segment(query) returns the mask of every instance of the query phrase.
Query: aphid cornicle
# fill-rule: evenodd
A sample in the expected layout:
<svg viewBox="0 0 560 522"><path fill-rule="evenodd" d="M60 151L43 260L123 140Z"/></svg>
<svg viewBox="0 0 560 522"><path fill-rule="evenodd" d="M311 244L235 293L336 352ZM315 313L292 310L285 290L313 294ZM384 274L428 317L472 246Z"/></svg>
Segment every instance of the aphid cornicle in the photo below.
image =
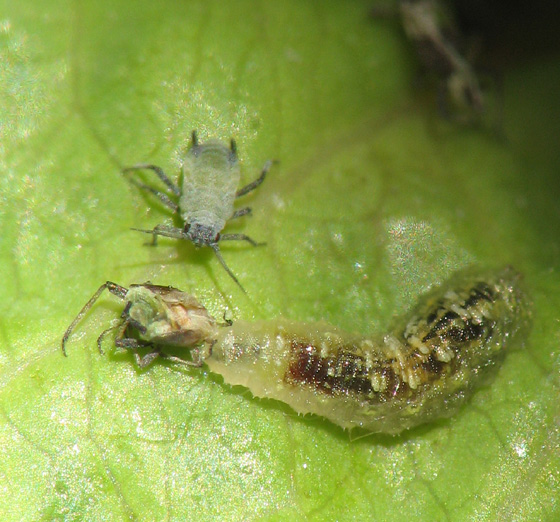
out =
<svg viewBox="0 0 560 522"><path fill-rule="evenodd" d="M115 346L133 350L138 367L147 367L156 357L165 357L174 361L189 364L185 360L170 356L161 351L162 346L169 346L189 348L199 343L215 339L217 332L217 322L194 297L171 286L160 286L147 283L131 285L129 289L112 282L108 281L99 288L82 309L68 328L63 337L61 345L64 355L67 340L78 323L97 301L105 289L127 303L121 315L121 322L116 326L103 331L97 341L100 353L102 353L102 339L108 331L118 328L118 333L115 339ZM137 349L151 346L152 351L142 357L138 354Z"/></svg>
<svg viewBox="0 0 560 522"><path fill-rule="evenodd" d="M175 213L179 214L183 224L182 229L166 224L157 225L153 230L133 229L145 233L153 234L153 244L156 244L157 236L188 240L198 247L207 246L213 249L219 261L230 276L244 292L243 288L224 260L219 249L219 242L227 240L244 240L255 246L262 245L244 234L221 234L228 220L249 214L252 208L246 207L234 211L234 200L248 193L260 185L274 162L270 160L266 162L259 177L254 181L237 190L240 179L240 169L235 140L231 140L229 148L216 140L210 140L203 144L198 142L197 133L192 131L192 145L185 155L182 166L182 182L180 187L173 183L159 166L148 164L140 164L123 169L123 173L145 169L152 170L166 186L170 194L161 191L130 178L131 182L143 190L150 192ZM178 198L178 204L173 200Z"/></svg>
<svg viewBox="0 0 560 522"><path fill-rule="evenodd" d="M151 345L155 349L142 359L135 353L138 364L144 367L163 353L163 345L170 344L190 349L191 361L173 357L169 359L180 363L199 366L205 363L211 371L221 375L227 384L245 386L257 397L271 398L285 402L300 414L315 413L347 429L359 427L372 432L394 434L436 419L453 415L481 384L487 383L517 335L528 323L529 314L525 296L519 285L520 275L509 267L497 273L460 273L422 298L412 312L400 319L397 327L385 336L372 338L347 333L326 323L302 323L283 319L256 322L242 321L218 329L216 322L194 298L178 290L150 285L132 286L130 291L113 283L103 284L69 327L63 339L63 347L72 330L105 288L127 301L116 345L131 348ZM137 330L135 338L124 338L126 330ZM174 320L178 308L180 320Z"/></svg>

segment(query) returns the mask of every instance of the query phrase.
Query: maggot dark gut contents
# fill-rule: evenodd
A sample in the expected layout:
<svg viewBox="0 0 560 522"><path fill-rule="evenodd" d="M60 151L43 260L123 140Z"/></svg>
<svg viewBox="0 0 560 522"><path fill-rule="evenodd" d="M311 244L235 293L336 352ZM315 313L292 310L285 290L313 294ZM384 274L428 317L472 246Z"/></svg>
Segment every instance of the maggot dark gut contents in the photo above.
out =
<svg viewBox="0 0 560 522"><path fill-rule="evenodd" d="M214 319L200 310L201 305L185 293L185 299L174 299L174 303L183 301L190 304L180 314L182 323L172 323L176 310L167 318L165 301L157 300L157 314L140 314L134 323L123 313L126 328L139 330L143 345L152 344L154 349L148 363L159 355L165 355L161 341L161 333L189 326L192 342L185 342L192 359L187 361L174 357L175 361L195 365L207 364L210 370L223 376L225 383L246 386L256 397L266 397L284 401L300 414L315 413L347 429L359 427L372 432L395 434L435 419L453 415L478 387L488 382L508 349L528 323L529 315L527 300L520 284L520 276L511 266L497 272L462 271L420 299L413 311L397 320L396 326L384 336L372 337L350 334L323 322L304 323L283 319L267 321L237 321L233 325L216 328ZM82 310L65 335L64 342L88 309L100 290ZM135 294L124 293L118 297L135 300ZM121 340L119 346L136 349L141 345L128 346ZM124 310L135 308L129 300ZM154 317L158 319L157 328L153 328ZM195 321L187 320L194 313ZM156 332L151 340L149 332Z"/></svg>

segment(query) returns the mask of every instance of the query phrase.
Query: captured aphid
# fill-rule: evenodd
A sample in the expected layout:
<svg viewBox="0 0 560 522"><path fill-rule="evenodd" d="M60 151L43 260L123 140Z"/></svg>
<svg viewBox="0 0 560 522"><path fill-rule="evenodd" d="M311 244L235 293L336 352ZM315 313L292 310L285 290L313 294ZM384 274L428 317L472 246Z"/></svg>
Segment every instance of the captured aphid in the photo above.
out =
<svg viewBox="0 0 560 522"><path fill-rule="evenodd" d="M422 298L411 313L398 320L398 326L384 336L373 338L350 334L325 323L302 323L283 319L255 322L241 321L218 329L216 322L194 298L175 289L168 289L179 306L181 321L169 319L169 302L163 287L139 285L145 291L135 294L110 282L102 286L70 326L63 339L63 346L73 328L106 287L126 302L118 345L133 348L149 344L155 348L146 361L136 356L140 367L149 364L168 343L190 349L191 361L173 358L176 362L197 366L206 363L211 371L221 375L226 383L245 386L257 397L267 397L285 402L300 414L317 414L346 429L359 427L371 432L395 434L424 423L453 415L478 387L489 381L508 350L526 328L529 318L527 300L519 285L520 275L509 267L497 273L461 272ZM122 331L137 331L135 338L125 338Z"/></svg>
<svg viewBox="0 0 560 522"><path fill-rule="evenodd" d="M138 187L151 193L175 213L179 214L183 224L182 228L164 224L157 225L153 230L136 230L153 235L154 245L158 236L189 240L197 247L207 246L213 249L219 261L230 276L244 292L243 288L222 257L218 243L227 240L244 240L255 246L262 245L244 234L222 234L221 232L229 220L249 214L252 208L247 207L234 210L235 199L249 193L260 185L273 164L270 160L266 162L259 177L254 181L238 190L240 178L240 169L235 141L231 140L229 148L214 139L202 144L198 142L196 131L192 132L192 145L185 155L182 166L182 179L180 187L173 183L159 166L147 164L136 165L123 169L124 173L144 169L152 170L166 186L168 194L131 178L132 182Z"/></svg>
<svg viewBox="0 0 560 522"><path fill-rule="evenodd" d="M117 347L133 350L138 367L146 367L156 358L161 356L177 362L189 364L188 361L170 356L160 350L164 346L189 348L195 345L215 339L218 327L216 321L194 297L173 287L148 284L132 284L129 289L107 280L95 293L81 310L64 334L61 345L62 351L66 356L66 343L75 327L99 298L105 289L126 303L118 325L103 331L97 341L100 353L102 353L102 340L106 333L117 327L118 331L115 341ZM154 349L142 357L136 351L144 346Z"/></svg>

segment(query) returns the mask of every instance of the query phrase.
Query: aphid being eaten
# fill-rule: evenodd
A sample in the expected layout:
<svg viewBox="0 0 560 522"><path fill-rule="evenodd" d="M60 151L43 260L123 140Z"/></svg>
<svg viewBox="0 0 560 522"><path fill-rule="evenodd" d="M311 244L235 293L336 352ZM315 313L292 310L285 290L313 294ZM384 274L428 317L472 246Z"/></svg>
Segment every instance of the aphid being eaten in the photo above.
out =
<svg viewBox="0 0 560 522"><path fill-rule="evenodd" d="M216 321L194 297L173 287L148 284L132 284L129 289L107 280L95 293L81 310L64 334L61 345L64 355L66 355L65 345L74 328L99 298L105 289L126 303L119 324L102 332L97 341L99 351L103 354L102 341L106 333L118 327L118 333L115 339L115 346L133 350L138 367L145 367L152 363L154 359L161 356L177 362L188 363L188 361L170 356L161 351L162 346L189 348L199 343L215 340L218 328ZM137 350L144 347L148 347L154 349L141 358Z"/></svg>
<svg viewBox="0 0 560 522"><path fill-rule="evenodd" d="M517 335L527 324L529 315L525 295L519 287L520 276L511 267L496 273L460 273L422 298L412 312L399 319L395 328L381 338L350 334L325 323L302 323L283 319L253 322L239 321L230 326L219 328L211 317L203 312L201 326L188 322L189 335L182 346L190 349L192 361L173 358L177 362L195 365L206 363L211 371L221 375L227 384L245 386L257 397L271 398L285 402L300 414L317 414L346 429L359 427L372 432L394 434L436 419L453 415L478 387L488 382ZM140 359L140 364L144 366L163 353L159 344L165 344L165 338L159 333L151 335L153 316L139 314L130 321L131 310L136 306L133 295L126 294L127 304L123 313L123 326L139 331L139 337L154 345L154 355L145 362ZM103 290L104 284L64 334L63 345L75 325ZM181 337L182 323L176 322L177 340ZM121 335L117 345L129 347ZM184 302L194 299L185 294ZM158 305L165 309L168 302ZM166 315L161 308L158 315Z"/></svg>
<svg viewBox="0 0 560 522"><path fill-rule="evenodd" d="M160 201L180 217L184 226L180 228L165 224L158 225L152 230L134 229L153 235L153 244L157 243L157 236L162 236L190 241L197 247L207 246L213 249L219 261L229 275L244 292L243 288L224 260L219 249L219 242L227 240L244 240L255 246L263 245L244 234L221 234L223 229L228 221L251 213L251 208L245 207L234 211L234 200L252 191L260 185L273 164L270 160L266 162L259 177L254 181L238 190L240 178L240 169L235 140L231 140L229 148L214 139L202 144L198 142L196 131L192 131L192 145L185 155L182 166L182 181L180 187L172 182L160 167L149 164L140 164L123 169L123 173L146 169L153 171L167 188L167 193L130 178L132 183L156 196Z"/></svg>

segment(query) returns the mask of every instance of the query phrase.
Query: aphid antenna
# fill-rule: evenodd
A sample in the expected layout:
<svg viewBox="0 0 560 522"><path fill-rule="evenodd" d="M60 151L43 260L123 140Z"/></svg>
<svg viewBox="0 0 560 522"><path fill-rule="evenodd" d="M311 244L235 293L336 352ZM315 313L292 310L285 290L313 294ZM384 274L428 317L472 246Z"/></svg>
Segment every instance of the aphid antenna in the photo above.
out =
<svg viewBox="0 0 560 522"><path fill-rule="evenodd" d="M217 243L210 245L214 251L216 255L217 258L223 267L230 276L243 292L244 294L248 294L247 293L236 277L227 265L221 254L219 247Z"/></svg>
<svg viewBox="0 0 560 522"><path fill-rule="evenodd" d="M128 293L128 289L108 280L107 282L100 286L98 289L90 299L83 307L65 332L61 342L61 348L64 356L67 356L65 345L72 332L76 326L85 315L93 306L105 289L109 290L114 295L118 297L123 301Z"/></svg>

